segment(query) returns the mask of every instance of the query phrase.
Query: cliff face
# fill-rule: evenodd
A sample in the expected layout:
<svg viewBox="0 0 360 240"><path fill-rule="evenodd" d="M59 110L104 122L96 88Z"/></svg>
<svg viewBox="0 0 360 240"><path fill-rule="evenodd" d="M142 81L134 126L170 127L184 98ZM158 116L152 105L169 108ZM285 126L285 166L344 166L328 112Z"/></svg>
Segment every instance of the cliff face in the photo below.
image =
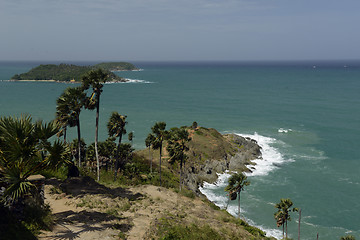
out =
<svg viewBox="0 0 360 240"><path fill-rule="evenodd" d="M234 134L222 135L214 129L199 128L194 130L190 130L190 134L192 137L192 141L190 141L188 154L189 158L185 164L184 173L184 184L195 192L199 193L198 187L205 181L211 183L216 181L218 177L216 173L222 173L227 170L234 171L251 171L248 166L254 164L250 161L261 158L261 148L256 141L251 139L242 137Z"/></svg>

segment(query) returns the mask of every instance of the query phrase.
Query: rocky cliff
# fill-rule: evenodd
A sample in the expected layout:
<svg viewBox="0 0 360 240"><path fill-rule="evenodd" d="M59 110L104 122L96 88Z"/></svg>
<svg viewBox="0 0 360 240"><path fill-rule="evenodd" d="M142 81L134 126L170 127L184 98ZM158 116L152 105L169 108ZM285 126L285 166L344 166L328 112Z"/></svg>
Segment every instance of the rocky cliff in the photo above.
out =
<svg viewBox="0 0 360 240"><path fill-rule="evenodd" d="M218 177L216 173L222 173L227 170L232 171L251 171L251 167L254 163L250 162L261 157L261 148L256 141L233 134L222 135L214 129L199 128L189 130L192 140L189 144L188 159L185 165L184 174L184 184L194 191L199 193L198 187L205 181L211 183L216 181Z"/></svg>

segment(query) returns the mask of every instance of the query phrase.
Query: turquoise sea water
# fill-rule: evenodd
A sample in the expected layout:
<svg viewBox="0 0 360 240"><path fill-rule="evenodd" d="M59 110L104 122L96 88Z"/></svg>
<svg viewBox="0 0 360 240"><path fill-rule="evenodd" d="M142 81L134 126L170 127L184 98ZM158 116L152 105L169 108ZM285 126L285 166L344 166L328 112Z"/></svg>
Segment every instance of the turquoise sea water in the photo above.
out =
<svg viewBox="0 0 360 240"><path fill-rule="evenodd" d="M277 229L273 215L275 211L274 205L282 198L291 198L295 206L302 209L301 239L315 239L318 232L320 239L339 239L342 235L351 234L360 239L360 96L360 62L320 62L268 62L246 63L242 62L162 63L135 63L144 71L132 72L117 72L121 76L135 80L142 80L123 84L107 84L101 97L100 128L100 140L106 139L106 122L113 110L128 116L127 131L134 131L134 146L139 149L144 147L144 140L152 125L157 121L166 121L169 128L175 126L190 125L196 120L201 126L215 128L223 133L235 133L252 137L263 147L263 160L259 160L255 170L249 177L251 183L242 194L242 214L249 222L264 229L267 233L277 237L281 236L281 229ZM41 83L0 81L0 114L3 116L29 113L36 119L50 120L54 118L56 99L66 87L74 85L59 83ZM26 71L40 63L34 62L0 62L0 80L8 80L12 75ZM216 185L205 184L202 190L213 201L221 207L226 203L223 187L226 183L226 175L221 175ZM81 115L83 136L89 144L94 137L95 112L84 111ZM290 237L297 238L297 222L298 214L294 213L289 224ZM235 203L228 208L231 213L235 213ZM75 138L75 129L71 129L70 133Z"/></svg>

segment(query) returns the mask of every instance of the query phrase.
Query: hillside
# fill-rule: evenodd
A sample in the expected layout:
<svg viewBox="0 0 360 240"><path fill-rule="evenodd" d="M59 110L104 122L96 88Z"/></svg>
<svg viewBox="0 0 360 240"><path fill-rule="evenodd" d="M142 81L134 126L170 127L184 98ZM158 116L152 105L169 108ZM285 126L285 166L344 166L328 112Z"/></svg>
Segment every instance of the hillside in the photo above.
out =
<svg viewBox="0 0 360 240"><path fill-rule="evenodd" d="M134 65L130 63L126 62L103 62L105 63L101 63L94 65L94 68L101 68L110 71L127 71L138 70L138 68Z"/></svg>
<svg viewBox="0 0 360 240"><path fill-rule="evenodd" d="M243 137L233 134L223 135L213 128L195 127L197 128L187 127L187 129L192 140L189 143L189 150L187 153L188 158L186 161L184 169L184 181L186 186L193 191L200 194L198 188L204 181L214 183L218 177L216 173L222 173L227 170L234 171L251 171L253 164L251 161L262 157L261 156L260 147L255 140L243 138ZM164 163L169 169L173 169L174 174L178 174L178 166L171 166L167 161L169 158L166 149L166 144L164 144L163 153L164 151L163 160ZM149 160L149 153L147 149L138 151L138 154ZM158 151L151 150L151 154L154 158L156 163L158 160Z"/></svg>
<svg viewBox="0 0 360 240"><path fill-rule="evenodd" d="M50 179L45 188L46 201L52 209L56 223L51 231L44 231L37 239L126 239L130 240L145 239L204 239L208 240L215 239L267 239L262 231L249 225L241 220L236 219L225 211L220 210L207 200L192 196L188 197L165 188L151 185L142 185L126 188L109 188L96 182L89 177L68 179L63 182L55 179Z"/></svg>
<svg viewBox="0 0 360 240"><path fill-rule="evenodd" d="M74 80L77 82L81 81L81 78L84 74L93 69L101 68L108 72L109 78L113 81L127 81L110 71L121 70L133 70L137 68L133 64L124 62L111 62L109 63L102 63L92 66L79 66L71 64L61 64L57 65L53 64L40 65L32 69L26 73L16 74L10 79L15 80L52 80L64 82L68 82Z"/></svg>

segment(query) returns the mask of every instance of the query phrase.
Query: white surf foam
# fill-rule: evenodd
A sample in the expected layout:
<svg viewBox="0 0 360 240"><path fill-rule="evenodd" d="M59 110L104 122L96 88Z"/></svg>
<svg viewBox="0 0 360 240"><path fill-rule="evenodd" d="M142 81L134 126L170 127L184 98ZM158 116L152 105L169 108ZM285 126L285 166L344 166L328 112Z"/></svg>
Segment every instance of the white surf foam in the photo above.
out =
<svg viewBox="0 0 360 240"><path fill-rule="evenodd" d="M135 70L131 70L129 71L135 72L145 71L143 70L145 69L137 69ZM122 72L127 71L129 70L115 70L113 71L111 72Z"/></svg>
<svg viewBox="0 0 360 240"><path fill-rule="evenodd" d="M278 131L280 133L286 133L291 132L294 130L290 129L279 128Z"/></svg>
<svg viewBox="0 0 360 240"><path fill-rule="evenodd" d="M228 198L225 193L220 195L213 191L219 188L224 188L228 183L228 178L232 175L228 172L224 173L218 175L218 180L213 184L204 182L202 187L199 187L200 192L206 196L209 200L222 209L225 209L228 203ZM266 236L270 237L274 237L280 240L282 233L280 230L267 228L257 224L250 219L245 218L245 221L249 223L249 224L258 228L265 232L266 232ZM238 216L238 206L233 204L229 204L226 210L232 215L236 217ZM246 213L246 209L241 207L240 210L242 214ZM241 216L244 217L244 215Z"/></svg>
<svg viewBox="0 0 360 240"><path fill-rule="evenodd" d="M227 180L231 175L228 173L223 173L221 174L217 173L218 177L217 181L213 184L206 182L202 183L204 185L199 187L200 192L206 196L209 200L222 209L226 208L227 200L226 194L225 191L223 195L221 195L217 194L212 191L219 188L224 188L227 184Z"/></svg>
<svg viewBox="0 0 360 240"><path fill-rule="evenodd" d="M126 78L127 82L125 83L154 83L149 81L137 79L132 79Z"/></svg>
<svg viewBox="0 0 360 240"><path fill-rule="evenodd" d="M262 158L252 161L257 164L253 166L253 173L246 173L246 175L251 176L258 176L265 175L279 167L282 163L293 160L286 160L277 148L273 147L272 145L280 142L274 138L262 136L255 132L253 135L247 134L237 134L243 137L252 139L256 141L261 148ZM209 200L222 209L226 208L228 202L228 198L225 192L222 194L216 193L215 189L223 188L227 185L229 176L231 176L229 172L225 172L227 173L218 174L218 178L216 182L212 184L204 182L202 187L199 187L200 192L206 196ZM272 237L279 239L282 237L282 233L279 229L275 229L267 228L261 225L257 224L250 219L245 219L249 224L259 228L265 232L267 236ZM234 216L238 216L237 215L238 210L236 205L230 204L227 209L228 212ZM241 208L241 212L246 214L246 209Z"/></svg>
<svg viewBox="0 0 360 240"><path fill-rule="evenodd" d="M287 161L293 161L291 160L286 160L277 148L270 146L273 144L277 142L277 140L273 138L262 136L258 134L256 132L252 135L246 134L238 134L238 135L256 140L258 144L262 149L261 148L262 159L258 159L251 161L257 164L253 166L253 170L252 173L246 173L247 176L255 176L266 175L270 172L276 169L283 163Z"/></svg>
<svg viewBox="0 0 360 240"><path fill-rule="evenodd" d="M126 82L107 82L104 84L123 84L136 83L140 83L149 84L154 82L146 81L147 80L133 79L125 78Z"/></svg>

